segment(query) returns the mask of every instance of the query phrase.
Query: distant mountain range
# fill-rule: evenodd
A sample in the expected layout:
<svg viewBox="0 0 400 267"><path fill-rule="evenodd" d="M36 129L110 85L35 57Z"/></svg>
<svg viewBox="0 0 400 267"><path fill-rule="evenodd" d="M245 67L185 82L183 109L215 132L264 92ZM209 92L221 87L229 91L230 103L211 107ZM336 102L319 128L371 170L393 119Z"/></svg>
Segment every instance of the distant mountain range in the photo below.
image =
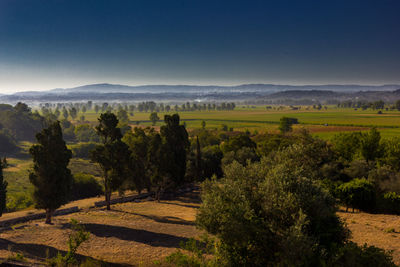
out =
<svg viewBox="0 0 400 267"><path fill-rule="evenodd" d="M86 101L91 100L97 102L114 101L127 102L150 101L176 102L193 101L229 101L255 103L278 103L323 102L334 102L353 99L366 100L380 100L391 101L400 98L400 85L391 84L385 85L339 85L335 84L327 85L286 85L264 84L246 84L234 86L217 86L211 85L207 86L191 85L153 85L133 86L103 83L87 85L71 88L59 88L46 91L33 91L21 92L5 95L0 95L0 102L5 103L15 103L20 101L30 103L59 102L69 102Z"/></svg>

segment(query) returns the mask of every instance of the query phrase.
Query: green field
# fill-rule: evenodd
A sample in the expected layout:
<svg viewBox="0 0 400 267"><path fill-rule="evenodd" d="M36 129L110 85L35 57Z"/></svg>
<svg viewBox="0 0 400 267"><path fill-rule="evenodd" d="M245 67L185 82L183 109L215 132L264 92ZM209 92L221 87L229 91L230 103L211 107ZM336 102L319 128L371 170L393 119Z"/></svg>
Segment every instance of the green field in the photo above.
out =
<svg viewBox="0 0 400 267"><path fill-rule="evenodd" d="M320 136L321 138L328 139L338 132L343 132L359 130L367 130L371 127L378 127L384 137L400 136L400 111L383 111L383 114L378 114L376 110L359 110L339 108L330 106L327 110L315 110L311 108L303 107L299 110L292 110L287 107L283 107L279 110L276 109L268 110L263 106L256 106L253 108L245 106L240 106L232 111L209 111L179 112L180 117L186 124L187 128L200 128L203 120L206 122L206 128L220 128L222 124L226 124L230 128L240 131L248 130L261 132L270 131L277 131L279 120L282 116L294 117L298 119L300 123L295 128L303 127L309 130L312 134ZM150 126L149 116L151 112L135 112L134 116L130 116L131 123L134 125L137 123L141 125ZM85 115L86 120L93 122L97 121L98 114L91 112L86 112ZM161 118L167 113L161 112L157 115ZM161 121L156 125L162 125Z"/></svg>

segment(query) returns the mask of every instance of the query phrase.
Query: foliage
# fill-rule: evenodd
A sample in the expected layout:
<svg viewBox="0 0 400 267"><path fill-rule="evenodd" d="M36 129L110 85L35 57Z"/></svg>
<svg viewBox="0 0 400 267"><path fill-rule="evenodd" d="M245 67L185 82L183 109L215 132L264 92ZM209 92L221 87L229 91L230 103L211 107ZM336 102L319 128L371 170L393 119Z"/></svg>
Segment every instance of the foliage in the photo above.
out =
<svg viewBox="0 0 400 267"><path fill-rule="evenodd" d="M70 190L72 182L72 176L70 171L67 167L72 156L71 150L68 150L63 139L61 129L59 122L55 122L36 135L37 140L39 144L33 145L30 149L30 153L33 157L34 166L32 171L29 176L30 181L35 187L33 195L36 209L37 208L46 210L46 223L51 223L51 216L54 210L67 203L69 199Z"/></svg>
<svg viewBox="0 0 400 267"><path fill-rule="evenodd" d="M0 110L0 122L1 128L6 129L14 136L17 141L30 141L34 139L35 133L41 130L44 122L44 118L37 113L32 113L30 108L26 104L22 103L18 103L13 107L10 105L4 105Z"/></svg>
<svg viewBox="0 0 400 267"><path fill-rule="evenodd" d="M116 116L112 113L107 112L100 115L98 127L96 125L96 131L102 138L104 144L96 146L94 150L91 151L91 160L99 164L103 172L103 178L105 197L107 204L107 210L110 210L111 192L120 188L127 176L127 171L126 169L130 153L128 146L123 142L121 140L122 136L119 128L117 128L118 120Z"/></svg>
<svg viewBox="0 0 400 267"><path fill-rule="evenodd" d="M292 131L292 125L298 123L298 120L296 118L282 117L280 120L279 129L283 134L288 132Z"/></svg>
<svg viewBox="0 0 400 267"><path fill-rule="evenodd" d="M98 142L101 140L100 139L93 127L92 127L88 124L83 124L78 126L76 126L74 131L77 141L82 142Z"/></svg>
<svg viewBox="0 0 400 267"><path fill-rule="evenodd" d="M384 194L383 194L379 200L380 200L379 207L380 211L383 212L393 214L400 214L400 194L398 194L394 192L388 192Z"/></svg>
<svg viewBox="0 0 400 267"><path fill-rule="evenodd" d="M389 267L393 267L397 266L393 263L392 254L381 249L374 246L367 246L365 243L362 247L352 242L347 242L344 246L339 248L337 253L329 261L325 263L328 266L336 266L357 267L370 266Z"/></svg>
<svg viewBox="0 0 400 267"><path fill-rule="evenodd" d="M342 184L338 188L338 194L340 199L342 203L346 205L346 211L349 206L350 208L357 209L365 211L370 211L375 208L376 200L376 191L373 183L364 178L360 179L355 179L347 183Z"/></svg>
<svg viewBox="0 0 400 267"><path fill-rule="evenodd" d="M162 154L169 158L163 165L163 173L173 182L175 186L181 185L184 181L185 174L186 170L186 156L189 146L188 134L184 125L180 125L180 118L178 114L173 115L165 115L164 120L166 125L161 126L160 133L162 140Z"/></svg>
<svg viewBox="0 0 400 267"><path fill-rule="evenodd" d="M335 135L333 139L331 140L332 146L333 151L338 154L340 158L342 158L346 161L351 162L359 151L361 146L361 142L362 134L359 132L355 132L353 133L342 133Z"/></svg>
<svg viewBox="0 0 400 267"><path fill-rule="evenodd" d="M293 160L286 157L282 151L282 161L278 163L271 159L262 159L261 163L253 163L244 167L237 163L233 163L230 167L225 169L225 176L219 181L213 180L205 182L202 187L202 198L203 202L196 219L198 225L209 233L217 236L221 242L218 252L220 256L227 260L228 265L253 266L284 265L299 265L316 263L337 246L342 244L348 236L348 232L343 226L336 214L335 201L314 181L304 176L304 172L292 164Z"/></svg>
<svg viewBox="0 0 400 267"><path fill-rule="evenodd" d="M237 151L242 148L245 147L249 148L255 151L256 147L256 143L246 134L239 134L239 135L231 137L228 141L223 144L222 149L224 153L226 153L232 151Z"/></svg>
<svg viewBox="0 0 400 267"><path fill-rule="evenodd" d="M7 129L3 129L1 130L0 131L0 154L4 154L3 155L12 153L17 151L18 149L14 138L10 132L11 131L5 130Z"/></svg>
<svg viewBox="0 0 400 267"><path fill-rule="evenodd" d="M153 127L155 125L160 118L158 117L157 112L153 112L151 113L149 118L152 123Z"/></svg>
<svg viewBox="0 0 400 267"><path fill-rule="evenodd" d="M3 171L3 165L4 164L0 163L0 217L2 216L4 209L5 211L6 206L6 202L7 186L8 185L7 181L4 180Z"/></svg>
<svg viewBox="0 0 400 267"><path fill-rule="evenodd" d="M95 143L91 142L92 143L81 143L69 146L69 147L71 150L74 157L81 158L89 158L90 156L90 151L94 149L99 144Z"/></svg>
<svg viewBox="0 0 400 267"><path fill-rule="evenodd" d="M70 200L72 201L87 198L94 197L103 194L103 189L99 182L95 179L93 175L82 173L78 173L73 176L73 180Z"/></svg>
<svg viewBox="0 0 400 267"><path fill-rule="evenodd" d="M363 157L367 162L375 160L383 155L383 151L380 142L381 139L380 134L376 129L377 128L372 128L367 134L363 134L361 140L361 154Z"/></svg>

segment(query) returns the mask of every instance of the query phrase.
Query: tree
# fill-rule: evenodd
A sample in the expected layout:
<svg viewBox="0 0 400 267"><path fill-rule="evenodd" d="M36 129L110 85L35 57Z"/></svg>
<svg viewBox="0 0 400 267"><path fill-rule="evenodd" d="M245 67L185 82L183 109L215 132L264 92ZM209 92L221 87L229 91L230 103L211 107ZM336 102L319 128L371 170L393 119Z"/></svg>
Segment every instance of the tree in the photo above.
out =
<svg viewBox="0 0 400 267"><path fill-rule="evenodd" d="M336 214L335 200L330 195L298 168L293 168L291 159L287 160L282 153L282 162L276 162L272 159L263 159L261 163L253 163L247 166L243 166L235 162L225 169L225 176L220 180L207 180L202 187L202 203L196 218L197 225L219 239L217 249L220 257L225 260L228 266L318 266L321 259L330 255L338 246L342 246L348 237L348 232Z"/></svg>
<svg viewBox="0 0 400 267"><path fill-rule="evenodd" d="M3 165L4 164L0 163L0 216L1 218L2 214L6 207L6 201L7 185L8 185L7 181L4 180L3 173Z"/></svg>
<svg viewBox="0 0 400 267"><path fill-rule="evenodd" d="M201 123L202 129L205 129L206 125L206 122L203 120Z"/></svg>
<svg viewBox="0 0 400 267"><path fill-rule="evenodd" d="M78 113L76 108L74 107L73 107L69 110L69 114L73 120L74 119L77 117L77 113Z"/></svg>
<svg viewBox="0 0 400 267"><path fill-rule="evenodd" d="M108 112L100 115L98 127L96 125L96 131L103 141L103 145L98 145L91 153L91 159L99 164L103 173L103 181L105 190L105 199L107 206L107 210L110 210L111 192L121 187L122 184L127 176L127 162L130 156L129 148L125 143L121 141L122 135L120 129L117 127L118 123L118 118L112 113Z"/></svg>
<svg viewBox="0 0 400 267"><path fill-rule="evenodd" d="M298 123L297 119L295 118L282 117L280 120L279 130L284 134L285 133L292 131L292 125Z"/></svg>
<svg viewBox="0 0 400 267"><path fill-rule="evenodd" d="M33 196L35 203L35 207L39 209L45 209L46 213L46 223L51 223L51 217L54 211L68 202L73 179L70 171L67 167L72 156L72 152L67 148L64 139L63 141L62 131L59 122L54 122L49 127L44 129L39 133L36 136L38 143L30 148L30 153L33 157L34 166L32 171L29 176L30 182L35 186Z"/></svg>
<svg viewBox="0 0 400 267"><path fill-rule="evenodd" d="M152 112L150 115L150 119L152 122L153 127L160 118L158 116L157 112Z"/></svg>
<svg viewBox="0 0 400 267"><path fill-rule="evenodd" d="M65 120L67 120L67 119L69 115L68 110L64 107L63 106L62 113L62 114Z"/></svg>
<svg viewBox="0 0 400 267"><path fill-rule="evenodd" d="M181 185L184 181L185 174L186 170L186 159L187 153L189 146L188 134L184 125L180 125L180 118L178 114L172 115L165 115L164 120L166 124L161 127L160 132L161 136L163 140L162 150L167 159L164 165L164 172L168 177L173 182L175 186Z"/></svg>
<svg viewBox="0 0 400 267"><path fill-rule="evenodd" d="M120 123L125 124L127 124L129 121L129 119L127 111L124 109L119 109L117 115L117 117Z"/></svg>
<svg viewBox="0 0 400 267"><path fill-rule="evenodd" d="M379 131L378 132L374 126L368 133L363 135L360 140L361 144L361 153L364 158L367 162L373 161L383 155L383 152L382 147L380 143L381 137Z"/></svg>

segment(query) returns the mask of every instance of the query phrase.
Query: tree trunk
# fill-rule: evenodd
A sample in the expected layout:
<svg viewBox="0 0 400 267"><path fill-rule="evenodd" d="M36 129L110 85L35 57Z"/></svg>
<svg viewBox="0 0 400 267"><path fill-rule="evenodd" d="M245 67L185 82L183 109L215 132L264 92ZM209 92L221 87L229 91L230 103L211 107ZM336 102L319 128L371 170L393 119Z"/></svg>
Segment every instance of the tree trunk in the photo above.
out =
<svg viewBox="0 0 400 267"><path fill-rule="evenodd" d="M110 210L111 210L110 205L111 192L107 191L105 194L106 202L107 208L105 209Z"/></svg>
<svg viewBox="0 0 400 267"><path fill-rule="evenodd" d="M46 209L46 218L45 223L47 224L51 224L51 217L52 219L53 210L49 209Z"/></svg>

